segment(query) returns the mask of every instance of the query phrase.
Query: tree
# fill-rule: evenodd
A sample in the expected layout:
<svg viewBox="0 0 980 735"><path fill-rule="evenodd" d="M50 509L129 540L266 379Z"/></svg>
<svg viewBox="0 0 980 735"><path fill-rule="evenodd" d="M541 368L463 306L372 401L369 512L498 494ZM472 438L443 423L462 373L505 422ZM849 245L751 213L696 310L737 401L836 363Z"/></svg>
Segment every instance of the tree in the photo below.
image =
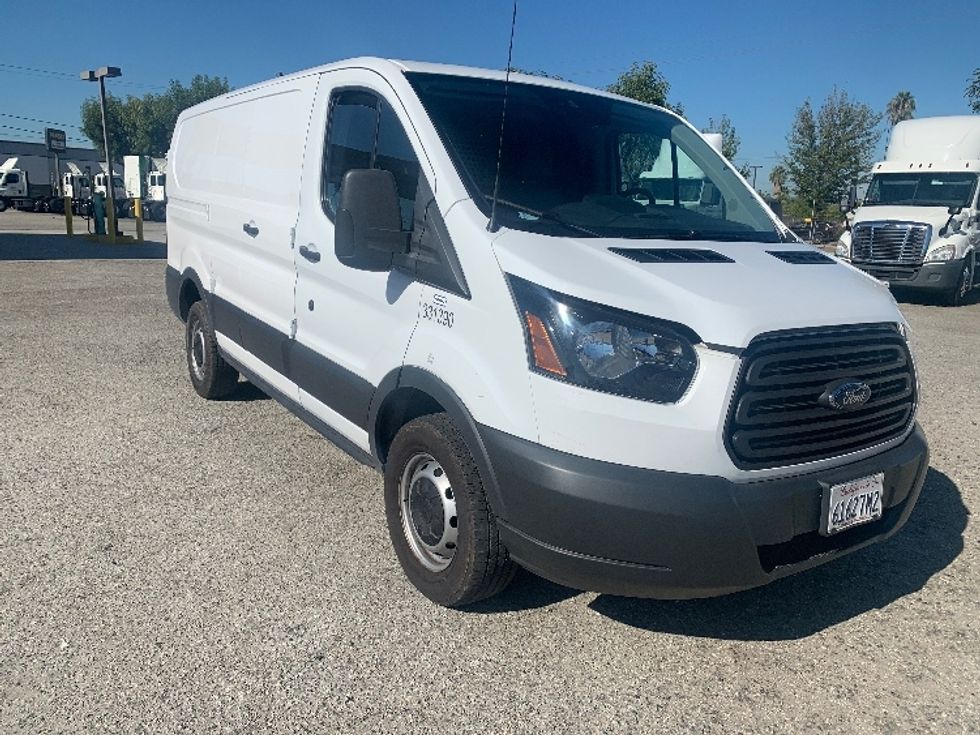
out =
<svg viewBox="0 0 980 735"><path fill-rule="evenodd" d="M769 178L772 188L772 194L776 199L780 199L784 196L787 179L787 169L781 164L776 164L771 170L769 174Z"/></svg>
<svg viewBox="0 0 980 735"><path fill-rule="evenodd" d="M651 61L633 62L629 70L620 74L616 81L607 87L607 91L637 100L649 104L665 107L674 111L678 114L683 114L683 107L678 103L671 104L667 100L670 88L670 84L658 69L656 63Z"/></svg>
<svg viewBox="0 0 980 735"><path fill-rule="evenodd" d="M793 188L793 194L809 207L819 207L834 202L839 202L851 184L864 180L873 162L874 151L882 132L879 125L883 116L873 111L867 104L852 101L845 92L836 89L826 99L816 116L808 99L798 110L790 133L787 137L788 151L782 162Z"/></svg>
<svg viewBox="0 0 980 735"><path fill-rule="evenodd" d="M892 126L902 121L911 119L914 115L916 108L916 102L910 91L900 91L887 103L886 114Z"/></svg>
<svg viewBox="0 0 980 735"><path fill-rule="evenodd" d="M713 118L709 118L707 127L702 130L703 133L716 133L722 135L722 154L730 161L734 161L736 155L740 147L740 139L736 132L735 128L728 116L723 114L720 119L716 122Z"/></svg>
<svg viewBox="0 0 980 735"><path fill-rule="evenodd" d="M177 118L184 109L230 91L227 79L195 74L188 88L176 80L171 80L168 89L163 94L147 94L142 97L128 96L124 101L107 93L106 99L107 117L113 151L116 155L137 154L162 156L167 153ZM85 100L81 107L82 130L104 156L103 132L100 105L97 97Z"/></svg>
<svg viewBox="0 0 980 735"><path fill-rule="evenodd" d="M971 78L968 81L968 85L965 91L965 96L972 112L980 114L980 66L974 70Z"/></svg>

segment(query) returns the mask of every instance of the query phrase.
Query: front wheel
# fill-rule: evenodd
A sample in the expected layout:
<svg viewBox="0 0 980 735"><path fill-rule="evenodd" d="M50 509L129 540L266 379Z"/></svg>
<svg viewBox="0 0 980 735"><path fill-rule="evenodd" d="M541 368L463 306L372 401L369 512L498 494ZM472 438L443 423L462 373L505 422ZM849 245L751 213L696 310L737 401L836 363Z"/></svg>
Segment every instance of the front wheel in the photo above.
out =
<svg viewBox="0 0 980 735"><path fill-rule="evenodd" d="M946 304L949 306L961 306L965 301L973 286L973 268L971 267L972 255L969 255L965 260L955 287L946 295Z"/></svg>
<svg viewBox="0 0 980 735"><path fill-rule="evenodd" d="M207 399L217 399L227 396L236 389L238 378L238 372L224 360L219 351L215 335L205 305L202 301L197 301L191 307L188 313L186 328L186 357L191 381L196 393Z"/></svg>
<svg viewBox="0 0 980 735"><path fill-rule="evenodd" d="M495 517L487 502L476 464L458 429L446 414L435 414L412 420L398 432L391 446L385 468L385 507L389 532L396 554L407 577L420 592L434 602L449 607L460 607L498 594L510 583L516 568L500 540Z"/></svg>

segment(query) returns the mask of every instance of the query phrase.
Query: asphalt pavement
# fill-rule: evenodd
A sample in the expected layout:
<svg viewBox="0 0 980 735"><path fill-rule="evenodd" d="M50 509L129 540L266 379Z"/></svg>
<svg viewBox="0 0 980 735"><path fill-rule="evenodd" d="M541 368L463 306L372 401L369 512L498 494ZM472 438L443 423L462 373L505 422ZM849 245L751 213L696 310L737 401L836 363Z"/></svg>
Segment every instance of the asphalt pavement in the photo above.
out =
<svg viewBox="0 0 980 735"><path fill-rule="evenodd" d="M971 512L980 505L980 302L957 309L906 303L922 386L920 420L932 444L932 468L918 506L904 530L887 542L761 589L710 600L661 603L576 592L522 573L507 593L466 612L440 609L415 592L403 576L386 535L380 476L355 462L245 382L230 400L208 403L195 395L186 376L182 327L165 306L163 261L70 259L0 264L0 732L470 733L978 733L980 728L980 535Z"/></svg>

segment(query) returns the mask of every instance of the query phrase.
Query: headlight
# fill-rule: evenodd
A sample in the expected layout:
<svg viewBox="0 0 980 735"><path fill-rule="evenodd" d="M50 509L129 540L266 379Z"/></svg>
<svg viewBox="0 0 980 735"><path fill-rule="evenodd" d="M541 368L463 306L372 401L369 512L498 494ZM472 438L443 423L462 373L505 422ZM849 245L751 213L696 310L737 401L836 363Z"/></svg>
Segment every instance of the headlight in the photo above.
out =
<svg viewBox="0 0 980 735"><path fill-rule="evenodd" d="M850 258L850 246L843 242L839 241L836 246L835 251L835 256L842 258Z"/></svg>
<svg viewBox="0 0 980 735"><path fill-rule="evenodd" d="M956 251L955 245L947 244L928 252L925 257L924 262L943 262L951 260L955 257Z"/></svg>
<svg viewBox="0 0 980 735"><path fill-rule="evenodd" d="M702 340L691 330L677 323L663 321L554 292L510 274L508 280L516 302L525 333L530 369L552 378L594 390L660 403L674 403L682 397L693 379L697 368L697 356L693 346Z"/></svg>

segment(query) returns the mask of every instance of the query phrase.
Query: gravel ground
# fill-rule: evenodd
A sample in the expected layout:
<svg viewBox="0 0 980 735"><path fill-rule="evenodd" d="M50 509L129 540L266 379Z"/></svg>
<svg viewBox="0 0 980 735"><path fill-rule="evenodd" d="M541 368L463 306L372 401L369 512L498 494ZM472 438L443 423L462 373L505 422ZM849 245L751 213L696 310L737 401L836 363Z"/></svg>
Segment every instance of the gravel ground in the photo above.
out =
<svg viewBox="0 0 980 735"><path fill-rule="evenodd" d="M415 592L403 577L386 536L379 479L245 383L233 400L209 404L192 393L183 360L181 327L165 306L161 261L0 262L0 635L0 732L222 732L535 733L718 732L977 733L980 729L980 535L969 511L980 503L980 304L954 309L907 304L923 387L920 419L931 441L933 465L921 500L905 530L886 543L762 589L713 600L676 602L630 600L568 590L522 573L505 596L466 613L437 608Z"/></svg>

